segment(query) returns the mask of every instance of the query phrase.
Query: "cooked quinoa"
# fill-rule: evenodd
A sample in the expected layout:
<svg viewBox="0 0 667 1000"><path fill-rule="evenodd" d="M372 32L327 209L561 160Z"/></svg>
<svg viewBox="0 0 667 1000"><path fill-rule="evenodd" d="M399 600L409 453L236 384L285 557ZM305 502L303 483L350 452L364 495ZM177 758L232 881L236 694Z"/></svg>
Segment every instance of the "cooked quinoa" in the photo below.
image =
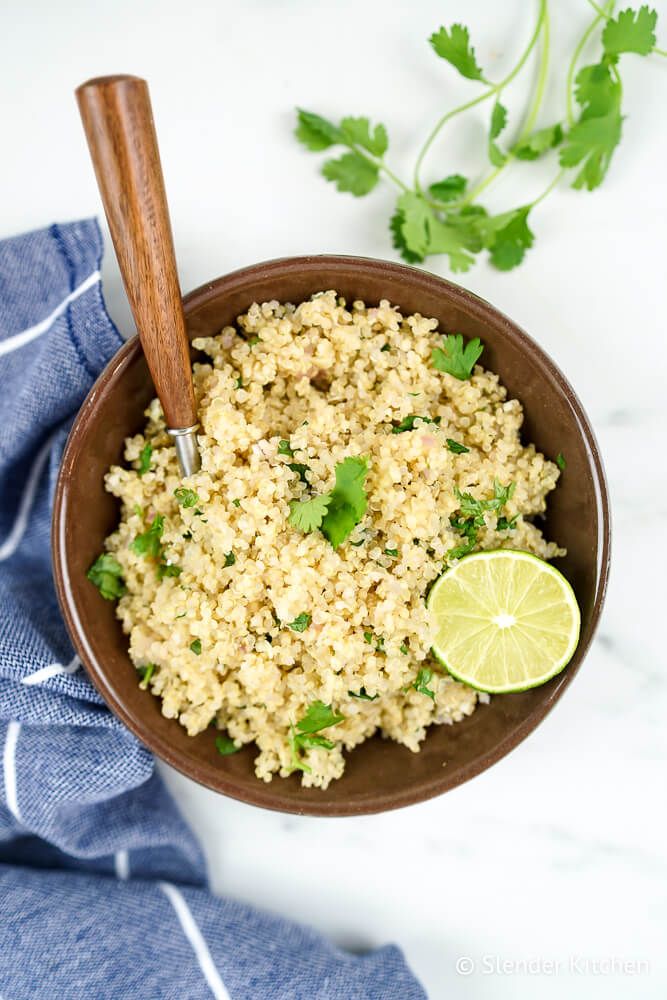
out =
<svg viewBox="0 0 667 1000"><path fill-rule="evenodd" d="M489 698L450 678L433 659L424 596L463 539L450 522L460 507L456 489L481 498L493 496L494 483L517 485L503 512L514 527L498 531L495 516L478 533L477 548L522 548L546 559L562 553L530 519L545 512L545 498L560 476L557 466L520 439L523 410L492 373L478 366L465 382L432 367L432 350L443 343L435 319L404 315L386 300L376 307L346 302L330 290L296 306L274 302L252 305L235 327L193 342L211 361L193 365L200 426L201 472L181 481L175 451L157 399L148 406L146 432L126 440L125 457L131 468L111 467L105 485L122 503L120 525L106 542L122 569L126 590L116 607L138 669L153 665L148 687L161 701L164 716L177 719L192 736L213 724L239 744L256 743L255 774L265 781L292 773L295 727L316 701L331 707L344 720L322 731L328 745L299 747L302 784L324 788L345 770L345 753L378 732L417 753L430 725L457 722ZM318 529L304 535L289 522L290 502L332 490L336 464L351 456L366 457L367 511L337 550ZM161 515L160 571L155 558L130 546ZM412 430L395 433L402 421L417 415L437 422L412 421ZM467 447L468 452L452 453L447 438ZM184 504L174 496L178 488L193 491Z"/></svg>

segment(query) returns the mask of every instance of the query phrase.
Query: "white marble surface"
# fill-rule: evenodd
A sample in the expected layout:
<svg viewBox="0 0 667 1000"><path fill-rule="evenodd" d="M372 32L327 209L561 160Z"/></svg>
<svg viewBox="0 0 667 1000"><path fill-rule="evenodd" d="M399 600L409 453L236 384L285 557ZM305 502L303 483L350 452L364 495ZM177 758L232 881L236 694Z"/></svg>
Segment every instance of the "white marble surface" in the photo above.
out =
<svg viewBox="0 0 667 1000"><path fill-rule="evenodd" d="M169 771L166 779L206 846L215 888L315 925L339 943L357 948L398 941L433 998L488 998L664 996L667 977L667 856L665 848L666 679L663 650L665 525L665 290L667 60L627 61L625 135L604 188L592 195L560 189L535 215L536 244L521 269L503 275L481 264L461 280L520 322L557 360L578 390L599 435L613 497L615 537L612 582L600 634L575 684L535 734L495 768L440 799L390 815L333 821L275 815L217 797ZM443 107L475 91L429 55L424 39L438 24L462 18L473 27L481 62L497 77L530 29L533 3L448 0L390 4L376 0L311 3L306 0L190 0L119 0L107 4L5 0L0 11L3 154L0 158L1 235L100 211L71 92L87 76L127 70L150 78L184 289L238 266L279 255L323 251L392 256L384 230L391 198L386 188L361 203L336 193L316 177L317 159L300 151L291 137L292 107L298 103L329 113L367 113L388 122L396 168L407 174L415 145ZM559 0L554 18L554 66L546 119L560 113L566 57L589 14L585 0ZM486 109L442 140L432 159L433 176L475 168L469 149L482 139ZM547 165L499 182L488 198L492 206L505 207L539 190L551 171ZM105 264L108 305L124 330L130 325L112 255ZM642 963L638 976L591 965L595 960ZM455 969L460 956L473 958L477 969L464 980ZM497 962L542 961L534 972L497 966ZM663 45L667 45L667 3L659 3Z"/></svg>

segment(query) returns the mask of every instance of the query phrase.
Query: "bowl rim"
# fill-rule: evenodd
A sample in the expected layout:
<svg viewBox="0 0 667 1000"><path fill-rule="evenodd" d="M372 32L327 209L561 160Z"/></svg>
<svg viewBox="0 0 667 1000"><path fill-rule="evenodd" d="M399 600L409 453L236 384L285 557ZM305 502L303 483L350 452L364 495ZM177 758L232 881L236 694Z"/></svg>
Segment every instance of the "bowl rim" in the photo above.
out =
<svg viewBox="0 0 667 1000"><path fill-rule="evenodd" d="M596 436L578 396L559 367L529 334L485 299L447 279L425 270L375 258L336 254L317 254L276 258L243 267L198 286L182 298L186 315L217 298L222 289L227 295L249 283L274 278L297 267L303 270L361 268L368 274L403 277L418 287L446 294L450 303L482 321L504 329L513 339L525 346L541 377L556 384L574 411L586 449L595 493L598 523L596 582L590 620L576 650L577 664L568 666L549 695L494 747L448 776L446 768L419 783L391 793L371 792L360 802L304 800L302 808L282 795L279 780L240 785L224 771L217 772L219 779L214 782L198 770L197 761L187 761L118 698L99 667L77 612L68 573L65 539L66 497L70 475L77 463L82 433L95 409L98 399L110 381L119 379L141 349L138 335L133 335L118 350L98 376L75 417L64 448L55 489L51 534L53 574L58 601L72 642L90 678L107 705L144 746L183 775L219 793L258 807L300 815L337 816L372 814L422 802L455 788L501 760L533 731L561 697L582 665L597 629L607 590L611 553L611 516L607 482Z"/></svg>

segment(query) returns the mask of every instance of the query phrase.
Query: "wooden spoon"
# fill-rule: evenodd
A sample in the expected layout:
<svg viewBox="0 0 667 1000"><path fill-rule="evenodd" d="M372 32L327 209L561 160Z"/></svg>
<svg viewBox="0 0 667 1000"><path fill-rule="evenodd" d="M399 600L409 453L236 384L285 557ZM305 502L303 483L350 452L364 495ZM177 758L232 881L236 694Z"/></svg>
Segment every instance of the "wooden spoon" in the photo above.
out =
<svg viewBox="0 0 667 1000"><path fill-rule="evenodd" d="M77 88L76 96L119 266L146 359L166 418L169 433L174 437L181 472L185 477L199 470L200 462L196 438L197 419L189 351L164 184L147 82L126 74L91 79Z"/></svg>

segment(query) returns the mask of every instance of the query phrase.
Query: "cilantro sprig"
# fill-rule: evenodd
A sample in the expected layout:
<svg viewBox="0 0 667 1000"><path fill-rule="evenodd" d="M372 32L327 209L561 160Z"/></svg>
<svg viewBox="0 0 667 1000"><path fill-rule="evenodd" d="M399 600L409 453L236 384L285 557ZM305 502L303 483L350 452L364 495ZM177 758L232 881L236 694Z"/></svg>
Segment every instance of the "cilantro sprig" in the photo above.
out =
<svg viewBox="0 0 667 1000"><path fill-rule="evenodd" d="M366 512L367 500L364 486L368 468L367 460L362 457L348 457L335 465L335 486L329 493L301 501L291 501L288 521L296 528L306 534L319 528L335 549L351 534L354 528L361 520Z"/></svg>
<svg viewBox="0 0 667 1000"><path fill-rule="evenodd" d="M573 188L593 190L603 182L621 138L623 117L620 60L628 54L667 56L667 51L656 46L657 12L646 4L614 13L612 0L588 0L595 15L575 47L567 72L556 70L566 79L565 114L555 121L539 123L541 104L549 82L549 0L537 0L537 15L528 42L509 72L494 83L481 65L466 25L440 26L428 39L433 53L482 91L458 106L443 113L431 129L417 156L411 184L396 175L385 160L390 141L384 124L371 125L367 117L344 118L337 124L310 111L298 110L297 139L313 153L337 147L345 150L339 158L326 160L321 171L325 179L358 198L373 192L383 175L399 192L389 227L393 245L408 263L420 263L432 255L445 255L452 272L468 271L480 253L487 251L492 266L507 271L519 265L535 241L530 222L531 213L571 170ZM487 101L492 101L485 152L490 168L474 185L458 172L427 182L422 179L425 160L439 134L453 119ZM545 189L526 202L494 215L477 200L492 182L516 160L531 161L548 156L556 149L559 169ZM526 67L533 50L540 49L535 86L529 96L521 127L512 136L509 115L500 97ZM602 51L597 61L578 70L580 56L598 31Z"/></svg>
<svg viewBox="0 0 667 1000"><path fill-rule="evenodd" d="M302 750L314 747L321 747L330 751L336 744L331 740L319 734L324 730L334 726L344 721L344 716L334 712L331 705L325 705L322 701L318 700L311 704L303 718L290 727L289 739L292 765L291 770L299 770L310 773L311 769L305 762L300 754Z"/></svg>

